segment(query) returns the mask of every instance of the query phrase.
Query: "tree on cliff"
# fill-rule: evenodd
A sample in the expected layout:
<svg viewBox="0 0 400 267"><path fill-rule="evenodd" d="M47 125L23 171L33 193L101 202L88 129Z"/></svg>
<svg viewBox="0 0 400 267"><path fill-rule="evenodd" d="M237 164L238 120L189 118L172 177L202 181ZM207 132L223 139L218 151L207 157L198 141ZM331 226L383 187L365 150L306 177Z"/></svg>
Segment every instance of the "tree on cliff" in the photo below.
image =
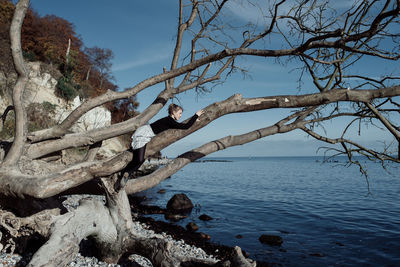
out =
<svg viewBox="0 0 400 267"><path fill-rule="evenodd" d="M0 176L0 190L2 196L1 226L8 231L8 235L15 239L36 234L43 236L48 240L33 256L30 266L64 266L78 250L81 240L89 236L94 237L104 260L115 263L125 252L135 252L149 258L155 266L174 266L181 262L194 260L169 254L167 241L159 239L145 239L138 236L131 227L132 221L127 195L153 187L189 163L219 150L253 141L265 137L301 129L310 136L330 144L340 144L335 150L348 156L351 162L357 163L353 155L361 154L383 163L387 161L400 162L398 147L400 132L393 118L400 110L398 100L400 88L393 73L378 79L354 72L352 65L366 57L390 61L399 60L399 31L400 0L372 1L354 1L337 11L331 7L338 1L271 1L267 7L257 3L252 4L263 11L263 27L249 23L242 27L225 16L228 0L203 0L179 1L177 36L170 68L161 73L139 82L124 92L109 91L85 102L68 116L63 122L51 128L28 133L26 129L26 116L22 101L24 87L28 77L21 51L20 36L21 25L30 0L20 0L17 5L11 27L11 47L18 80L13 92L16 123L15 134L12 144L1 163ZM239 69L238 58L249 56L292 60L303 70L303 75L311 75L315 86L315 93L297 94L268 95L268 87L265 91L266 96L243 98L238 92L226 99L204 107L205 113L190 130L169 130L157 136L148 144L146 153L150 155L207 125L225 114L280 108L294 110L274 124L262 127L237 136L228 136L206 143L179 156L166 166L150 174L123 184L116 173L125 167L132 157L128 150L110 158L96 161L93 152L103 140L131 132L151 120L171 98L189 90L202 90ZM140 115L104 128L78 133L70 133L69 129L83 114L95 107L108 102L128 98L161 82L166 86ZM20 171L22 165L64 149L91 145L87 161L70 165L49 173L29 173ZM383 128L393 136L396 143L395 149L391 151L389 146L379 150L361 145L346 137L346 133L353 124L364 124ZM57 209L58 197L76 191L86 191L85 183L98 180L107 199L107 204L93 200L86 200L74 211L63 214ZM350 123L343 126L343 134L336 139L317 131L324 122L343 117L351 118ZM239 266L248 264L244 261Z"/></svg>

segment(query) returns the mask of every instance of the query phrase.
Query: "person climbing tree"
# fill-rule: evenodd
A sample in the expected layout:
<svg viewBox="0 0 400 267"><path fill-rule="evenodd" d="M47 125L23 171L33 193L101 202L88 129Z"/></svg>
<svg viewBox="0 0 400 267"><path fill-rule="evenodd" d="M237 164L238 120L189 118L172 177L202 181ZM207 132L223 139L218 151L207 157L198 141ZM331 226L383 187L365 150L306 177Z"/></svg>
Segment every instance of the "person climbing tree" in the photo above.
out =
<svg viewBox="0 0 400 267"><path fill-rule="evenodd" d="M166 130L171 129L189 129L204 112L203 110L199 110L192 116L188 122L184 123L180 123L178 122L181 117L183 112L183 108L181 106L171 103L168 108L168 116L162 118L148 125L149 124L144 125L140 127L134 132L132 136L131 149L133 153L133 157L132 161L128 164L122 173L128 172L129 178L136 176L138 170L145 160L145 152L147 143L156 135Z"/></svg>

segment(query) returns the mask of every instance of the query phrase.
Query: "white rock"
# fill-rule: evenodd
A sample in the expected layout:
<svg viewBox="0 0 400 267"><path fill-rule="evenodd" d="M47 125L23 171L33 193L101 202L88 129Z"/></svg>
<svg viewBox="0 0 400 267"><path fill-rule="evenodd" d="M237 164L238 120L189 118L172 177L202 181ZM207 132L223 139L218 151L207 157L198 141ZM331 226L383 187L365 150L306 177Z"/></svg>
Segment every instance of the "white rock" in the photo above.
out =
<svg viewBox="0 0 400 267"><path fill-rule="evenodd" d="M28 62L26 65L29 70L29 79L24 94L24 102L27 107L31 103L39 103L48 102L56 106L54 119L59 123L62 121L76 108L81 105L81 101L78 95L73 101L69 102L61 98L57 97L56 92L57 81L50 73L42 72L41 63L39 62ZM91 110L80 118L73 126L71 129L74 132L80 132L99 128L106 127L111 125L111 112L104 107L100 106ZM103 157L110 157L126 149L121 143L118 138L113 138L103 142L103 145L99 152ZM11 104L10 99L2 98L0 102L0 115L4 111L7 106ZM6 77L3 73L0 72L0 84L5 83ZM15 84L15 77L13 77L14 81Z"/></svg>

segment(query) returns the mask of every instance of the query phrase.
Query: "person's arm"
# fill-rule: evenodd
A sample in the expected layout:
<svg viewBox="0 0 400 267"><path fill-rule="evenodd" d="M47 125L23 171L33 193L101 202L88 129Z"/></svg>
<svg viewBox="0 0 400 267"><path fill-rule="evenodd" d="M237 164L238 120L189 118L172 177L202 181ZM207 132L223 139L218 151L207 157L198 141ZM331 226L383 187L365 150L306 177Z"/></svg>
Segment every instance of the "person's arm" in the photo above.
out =
<svg viewBox="0 0 400 267"><path fill-rule="evenodd" d="M176 129L189 129L195 122L199 116L196 114L192 116L188 122L184 123L180 123L175 120L171 117L169 117L169 128Z"/></svg>

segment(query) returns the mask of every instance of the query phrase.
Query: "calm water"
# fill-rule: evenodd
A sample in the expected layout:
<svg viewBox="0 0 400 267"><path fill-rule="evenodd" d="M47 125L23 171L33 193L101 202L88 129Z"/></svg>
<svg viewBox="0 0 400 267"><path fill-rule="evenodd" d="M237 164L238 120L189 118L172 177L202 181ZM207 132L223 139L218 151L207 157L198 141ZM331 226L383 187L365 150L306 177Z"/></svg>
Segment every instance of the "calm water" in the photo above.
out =
<svg viewBox="0 0 400 267"><path fill-rule="evenodd" d="M276 263L286 266L400 266L400 176L398 168L391 168L391 175L382 170L379 164L367 163L369 174L370 194L365 179L355 166L349 167L337 167L337 163L322 163L315 157L285 157L281 158L224 158L233 162L216 162L194 163L187 166L182 170L156 187L146 192L149 199L148 203L165 207L168 200L176 193L186 193L196 207L188 218L177 223L184 226L191 220L199 225L201 231L211 235L214 242L232 246L237 245L248 252L253 259ZM261 244L258 239L261 234L280 235L283 239L283 246L277 247ZM198 216L204 212L215 219L208 222L199 221ZM167 189L166 195L155 193L162 188ZM235 238L238 234L243 235L242 239Z"/></svg>

